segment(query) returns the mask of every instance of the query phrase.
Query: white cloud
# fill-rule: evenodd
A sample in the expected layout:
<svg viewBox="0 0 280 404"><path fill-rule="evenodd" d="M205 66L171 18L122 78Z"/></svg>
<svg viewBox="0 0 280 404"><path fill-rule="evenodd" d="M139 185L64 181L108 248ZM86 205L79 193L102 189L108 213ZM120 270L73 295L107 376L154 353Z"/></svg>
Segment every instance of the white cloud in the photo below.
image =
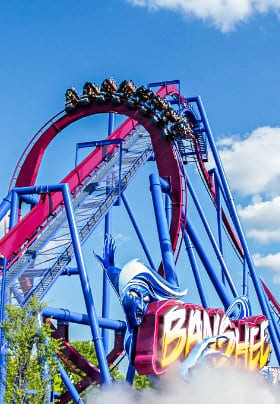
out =
<svg viewBox="0 0 280 404"><path fill-rule="evenodd" d="M278 196L269 201L260 201L250 205L246 206L245 208L239 207L238 210L239 215L246 229L246 233L248 237L256 240L262 243L268 243L273 242L280 241L280 217L279 213L280 209L280 197Z"/></svg>
<svg viewBox="0 0 280 404"><path fill-rule="evenodd" d="M260 194L260 193L275 194L280 192L280 168L279 164L280 144L280 127L261 127L256 129L244 139L228 138L222 139L218 144L220 156L232 189L240 193L244 196Z"/></svg>
<svg viewBox="0 0 280 404"><path fill-rule="evenodd" d="M186 17L194 17L209 22L222 32L226 32L231 30L239 23L247 20L256 13L265 13L269 11L273 11L277 14L280 10L280 0L127 0L130 4L137 6L146 7L153 10L164 9L171 10L179 13Z"/></svg>
<svg viewBox="0 0 280 404"><path fill-rule="evenodd" d="M118 246L119 247L128 242L131 238L127 235L122 233L119 233L115 235L114 238L115 241Z"/></svg>
<svg viewBox="0 0 280 404"><path fill-rule="evenodd" d="M280 253L275 253L277 254L269 254L265 256L263 256L259 254L254 254L253 257L254 263L256 267L265 267L271 269L275 274L273 278L273 282L277 284L280 284Z"/></svg>

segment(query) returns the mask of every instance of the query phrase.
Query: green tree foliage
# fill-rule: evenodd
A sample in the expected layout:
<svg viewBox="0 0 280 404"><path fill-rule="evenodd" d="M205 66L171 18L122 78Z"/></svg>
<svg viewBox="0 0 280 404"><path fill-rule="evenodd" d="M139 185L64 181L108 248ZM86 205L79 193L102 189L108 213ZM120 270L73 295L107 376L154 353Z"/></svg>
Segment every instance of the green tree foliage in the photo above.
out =
<svg viewBox="0 0 280 404"><path fill-rule="evenodd" d="M136 374L134 378L133 385L134 388L139 391L142 391L148 388L152 388L152 383L150 379L146 376L144 375L140 375Z"/></svg>
<svg viewBox="0 0 280 404"><path fill-rule="evenodd" d="M24 308L12 305L6 307L7 318L2 325L4 332L5 338L8 344L7 361L6 393L5 402L8 403L21 404L25 402L32 404L40 404L44 403L49 393L52 381L57 372L57 367L56 360L53 353L60 350L60 341L51 338L51 330L49 324L40 322L40 314L44 305L38 302L36 298L32 298L27 306Z"/></svg>

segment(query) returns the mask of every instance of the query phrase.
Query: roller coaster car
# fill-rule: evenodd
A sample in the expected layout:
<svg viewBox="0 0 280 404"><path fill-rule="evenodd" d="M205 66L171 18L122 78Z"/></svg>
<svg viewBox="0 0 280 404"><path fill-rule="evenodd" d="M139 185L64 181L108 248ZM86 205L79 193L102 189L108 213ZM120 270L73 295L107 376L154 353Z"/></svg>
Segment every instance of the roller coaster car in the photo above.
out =
<svg viewBox="0 0 280 404"><path fill-rule="evenodd" d="M172 122L177 122L181 120L181 119L180 115L176 114L178 113L170 107L169 107L165 109L164 114L165 118L169 121Z"/></svg>
<svg viewBox="0 0 280 404"><path fill-rule="evenodd" d="M80 100L78 95L74 88L69 88L71 89L67 89L65 95L66 100L66 104L65 108L67 112L69 112L73 111L79 102Z"/></svg>
<svg viewBox="0 0 280 404"><path fill-rule="evenodd" d="M100 91L106 93L108 95L112 95L117 91L117 87L116 83L114 79L110 78L111 79L106 79L102 82L101 86Z"/></svg>
<svg viewBox="0 0 280 404"><path fill-rule="evenodd" d="M170 130L176 135L176 137L182 136L184 137L193 139L194 138L194 134L193 132L187 123L183 120L176 122L170 126Z"/></svg>
<svg viewBox="0 0 280 404"><path fill-rule="evenodd" d="M155 114L152 118L152 123L157 127L161 129L163 129L165 126L167 122L166 123L166 119L164 119L164 117L158 114Z"/></svg>
<svg viewBox="0 0 280 404"><path fill-rule="evenodd" d="M136 87L133 81L130 80L130 81L125 80L121 82L118 89L118 93L122 93L127 98L131 96L135 93L136 89Z"/></svg>
<svg viewBox="0 0 280 404"><path fill-rule="evenodd" d="M151 117L153 114L152 109L148 106L150 105L144 105L139 108L139 112L144 116L147 117Z"/></svg>
<svg viewBox="0 0 280 404"><path fill-rule="evenodd" d="M92 97L92 98L97 96L100 92L99 87L97 85L90 82L86 82L84 85L83 90L83 95L85 96Z"/></svg>
<svg viewBox="0 0 280 404"><path fill-rule="evenodd" d="M162 97L158 95L154 95L151 100L151 104L152 104L154 108L160 111L162 111L168 108L168 104Z"/></svg>
<svg viewBox="0 0 280 404"><path fill-rule="evenodd" d="M135 92L136 97L141 101L145 102L149 100L152 96L154 93L153 94L152 90L145 88L147 87L141 86L137 88Z"/></svg>
<svg viewBox="0 0 280 404"><path fill-rule="evenodd" d="M163 139L169 142L171 142L175 140L177 136L175 133L168 128L163 128L165 129L162 129L160 133Z"/></svg>
<svg viewBox="0 0 280 404"><path fill-rule="evenodd" d="M86 82L84 85L83 90L83 94L80 98L80 102L79 105L84 106L88 105L95 99L99 96L100 92L99 87L95 84L90 83L92 82Z"/></svg>

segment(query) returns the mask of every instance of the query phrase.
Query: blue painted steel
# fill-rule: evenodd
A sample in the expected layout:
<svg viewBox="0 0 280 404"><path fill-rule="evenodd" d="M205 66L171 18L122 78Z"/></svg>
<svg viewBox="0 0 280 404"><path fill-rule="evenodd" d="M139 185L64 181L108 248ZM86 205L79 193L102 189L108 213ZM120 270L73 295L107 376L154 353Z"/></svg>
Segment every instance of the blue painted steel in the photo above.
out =
<svg viewBox="0 0 280 404"><path fill-rule="evenodd" d="M262 287L258 276L255 270L254 264L245 238L237 212L228 183L227 178L220 159L210 127L204 107L200 97L187 98L192 102L196 102L201 116L205 126L207 137L213 156L226 196L227 203L230 210L230 213L243 249L244 253L255 289L263 313L268 319L270 314L262 291ZM272 323L270 321L269 326L269 331L272 343L279 364L280 366L280 349L277 335Z"/></svg>
<svg viewBox="0 0 280 404"><path fill-rule="evenodd" d="M110 312L110 286L109 281L104 270L103 273L103 284L102 307L102 318L109 318ZM104 240L105 243L106 237L111 234L111 211L109 210L105 217ZM109 337L109 333L108 329L104 328L102 330L102 334L104 349L105 353L108 353ZM110 112L109 114L108 127L108 136L113 132L114 126L114 113ZM120 189L121 183L120 185L121 172L119 171L119 196L120 194ZM119 170L121 169L121 160L122 156L120 155ZM110 184L106 190L108 194L110 191ZM122 149L120 144L120 153Z"/></svg>
<svg viewBox="0 0 280 404"><path fill-rule="evenodd" d="M196 250L226 310L231 303L231 299L226 288L226 279L229 284L233 295L238 296L237 292L223 258L222 219L222 210L221 195L223 195L244 250L243 293L248 292L248 278L246 268L247 262L263 312L267 318L272 319L269 326L270 335L278 360L280 364L279 347L280 331L272 312L267 298L263 293L250 256L233 201L208 122L200 97L191 97L186 100L196 103L204 125L205 131L216 163L218 175L214 169L215 178L216 200L219 247L216 242L201 206L192 186L189 180L189 189L195 205L222 268L222 282L207 255L205 248L196 231L194 226L188 218L187 230L182 227L183 236L201 301L204 307L209 307L205 291L196 261L193 246ZM103 295L102 318L97 317L84 262L78 232L76 226L68 184L60 184L41 187L15 188L0 205L0 220L11 209L10 229L17 223L18 204L21 199L32 205L38 201L29 194L49 192L62 192L73 243L75 256L78 268L66 269L63 274L79 274L88 314L75 313L62 309L47 308L43 310L43 315L75 323L90 325L103 381L107 385L112 384L105 354L108 350L108 329L124 331L127 323L109 319L109 305L110 301L108 281L104 273L103 286ZM166 279L175 286L178 287L173 254L169 232L171 217L171 201L169 195L170 187L167 181L152 173L150 180L151 190L158 230L164 270ZM77 164L79 148L109 145L113 143L120 143L119 186L119 199L121 197L151 267L156 270L155 265L134 215L124 194L121 194L121 182L122 144L120 139L112 140L108 139L101 141L78 143L76 149L75 166ZM82 402L76 390L67 375L64 374L65 383L75 402ZM105 237L111 233L111 213L109 210L105 217ZM176 84L180 86L179 80L149 83L149 88L169 84ZM130 364L126 377L128 382L132 383L135 371L134 367ZM114 113L109 113L109 119L108 134L112 133ZM174 99L173 103L178 103L180 108L180 88L178 101ZM103 344L100 335L99 328L102 328ZM2 302L3 286L1 292L1 304ZM165 206L163 202L163 192L165 199Z"/></svg>
<svg viewBox="0 0 280 404"><path fill-rule="evenodd" d="M26 203L31 205L31 207L33 207L37 205L39 201L39 199L35 197L34 197L31 195L22 195L20 199L20 201L22 201Z"/></svg>
<svg viewBox="0 0 280 404"><path fill-rule="evenodd" d="M220 203L220 191L225 201L227 200L224 190L218 175L217 171L214 167L213 169L209 170L209 175L213 175L214 177L215 185L215 189L217 194L216 196L217 210ZM243 283L242 287L244 296L248 296L249 287L248 286L248 274L247 270L246 261L243 256ZM217 213L217 215L218 225L221 230L222 226L222 222L221 209L219 209L221 213ZM222 269L222 276L224 276L223 271Z"/></svg>
<svg viewBox="0 0 280 404"><path fill-rule="evenodd" d="M4 198L0 205L0 222L8 212L10 210L12 201L12 191L10 191L8 195ZM34 206L38 203L38 199L28 195L22 195L20 199L24 202L29 204L33 207Z"/></svg>
<svg viewBox="0 0 280 404"><path fill-rule="evenodd" d="M243 267L243 282L242 287L243 291L243 295L248 296L249 292L248 281L248 273L246 261L244 258Z"/></svg>
<svg viewBox="0 0 280 404"><path fill-rule="evenodd" d="M191 182L189 178L188 179L188 190L189 190L195 205L203 224L210 241L214 250L218 260L222 268L223 273L224 273L230 287L232 293L235 298L238 294L238 293L232 279L228 269L225 263L222 255L216 242L213 234L209 225L206 217L200 204L198 199Z"/></svg>
<svg viewBox="0 0 280 404"><path fill-rule="evenodd" d="M10 230L16 225L18 221L19 205L19 198L17 192L14 190L12 190L11 207L10 215L9 230Z"/></svg>
<svg viewBox="0 0 280 404"><path fill-rule="evenodd" d="M110 385L112 383L104 349L100 335L97 317L95 307L85 266L78 232L75 221L74 212L72 206L69 187L69 184L63 184L59 186L61 189L63 194L66 212L69 224L74 249L74 253L77 265L80 270L80 279L88 314L97 357L99 363L102 379L105 384Z"/></svg>
<svg viewBox="0 0 280 404"><path fill-rule="evenodd" d="M157 174L154 173L150 175L150 186L154 208L157 226L160 244L163 264L164 271L166 280L178 288L178 281L177 276L175 272L175 266L173 253L167 221L163 204L162 195L162 190L160 178Z"/></svg>
<svg viewBox="0 0 280 404"><path fill-rule="evenodd" d="M34 206L38 203L38 199L28 194L23 194L19 193L18 188L14 188L11 192L11 210L10 215L9 230L10 230L17 224L18 220L19 210L21 200L22 201L27 203L31 205L32 208Z"/></svg>
<svg viewBox="0 0 280 404"><path fill-rule="evenodd" d="M79 149L91 147L99 147L112 144L121 144L121 139L114 139L112 140L106 139L102 140L94 141L82 142L76 144L75 163L75 168L78 164L78 153ZM109 116L109 127L110 125L110 114ZM108 130L108 135L110 134Z"/></svg>
<svg viewBox="0 0 280 404"><path fill-rule="evenodd" d="M110 139L105 139L103 140L93 141L77 143L76 146L75 162L75 166L79 165L78 164L78 150L82 148L94 147L98 147L114 144L122 144L122 140L120 139L116 139L108 140Z"/></svg>
<svg viewBox="0 0 280 404"><path fill-rule="evenodd" d="M190 218L188 218L188 222L187 231L193 244L194 245L199 256L204 265L209 276L214 286L216 291L220 298L224 306L225 310L230 306L231 300L228 295L227 291L217 275L215 269L212 265L205 251L205 249L195 230L195 228L192 224Z"/></svg>
<svg viewBox="0 0 280 404"><path fill-rule="evenodd" d="M165 194L165 210L167 221L168 228L170 229L170 226L172 218L172 202L171 198L169 194Z"/></svg>
<svg viewBox="0 0 280 404"><path fill-rule="evenodd" d="M0 404L4 404L5 399L6 383L6 356L5 339L4 332L2 328L0 328ZM6 275L6 260L4 257L0 257L0 264L2 268L1 292L1 296L0 319L1 326L4 319L5 313L5 293L6 287L5 289Z"/></svg>
<svg viewBox="0 0 280 404"><path fill-rule="evenodd" d="M59 370L62 380L66 387L68 391L74 402L75 403L79 404L83 404L84 402L80 396L78 392L70 379L67 373L63 367L58 359L57 358L57 362Z"/></svg>
<svg viewBox="0 0 280 404"><path fill-rule="evenodd" d="M163 193L170 194L171 189L170 188L170 184L168 179L164 179L160 177L159 178L160 183L161 187L161 190Z"/></svg>
<svg viewBox="0 0 280 404"><path fill-rule="evenodd" d="M176 79L174 80L170 80L157 82L153 82L148 84L148 88L155 87L161 87L167 85L172 85L172 84L180 86L180 80Z"/></svg>
<svg viewBox="0 0 280 404"><path fill-rule="evenodd" d="M130 363L128 367L128 369L126 375L126 382L130 384L134 383L133 382L133 381L135 374L135 367Z"/></svg>
<svg viewBox="0 0 280 404"><path fill-rule="evenodd" d="M58 320L70 322L85 325L90 325L89 316L86 314L79 313L67 310L68 309L60 309L49 307L43 308L42 315L44 317L51 317ZM126 331L126 321L106 319L108 318L97 317L99 328L107 328L113 330L122 331Z"/></svg>
<svg viewBox="0 0 280 404"><path fill-rule="evenodd" d="M125 207L132 223L137 235L140 242L147 258L152 269L156 270L156 266L154 262L150 252L147 245L146 244L144 238L134 214L130 205L124 193L123 192L121 196Z"/></svg>
<svg viewBox="0 0 280 404"><path fill-rule="evenodd" d="M12 285L10 289L14 296L14 297L18 303L19 304L21 305L23 303L24 299L24 295L22 291L17 287L14 285ZM6 303L7 305L7 300Z"/></svg>
<svg viewBox="0 0 280 404"><path fill-rule="evenodd" d="M77 157L78 159L77 153L80 148L93 147L93 146L97 147L114 144L119 144L120 148L119 157L119 174L118 183L119 195L118 199L115 204L119 205L120 201L121 187L121 174L122 154L122 140L120 139L114 139L108 140L110 139L104 139L106 140L77 143L76 146L75 167L77 164ZM115 118L110 118L110 117L114 115L114 113L110 113L109 115L109 125L108 134L112 133L111 132L109 133L110 129L110 125L113 125L114 119ZM114 127L112 126L111 130Z"/></svg>
<svg viewBox="0 0 280 404"><path fill-rule="evenodd" d="M38 186L30 187L14 188L14 191L17 195L56 192L62 192L64 200L66 214L68 219L70 232L71 234L76 262L80 272L80 279L84 297L90 322L90 326L92 333L92 335L95 346L97 358L100 366L101 375L104 383L110 385L111 383L111 379L105 354L101 336L100 335L97 317L95 307L87 274L84 262L78 231L76 226L74 213L72 205L70 192L68 184L57 184L59 185Z"/></svg>
<svg viewBox="0 0 280 404"><path fill-rule="evenodd" d="M3 200L0 205L0 221L1 221L10 209L11 205L12 193L11 191Z"/></svg>
<svg viewBox="0 0 280 404"><path fill-rule="evenodd" d="M183 227L182 231L184 232L184 239L185 245L189 258L194 276L198 290L198 291L201 301L203 307L208 308L210 307L208 303L205 291L206 289L204 288L199 269L197 265L196 260L190 240L187 231Z"/></svg>
<svg viewBox="0 0 280 404"><path fill-rule="evenodd" d="M222 210L220 194L220 190L219 183L217 175L214 174L215 191L216 203L217 221L218 231L219 247L222 257L223 255L223 246L222 227L222 223L223 225L222 218ZM222 278L224 285L226 285L226 281L224 272L222 266L221 268Z"/></svg>
<svg viewBox="0 0 280 404"><path fill-rule="evenodd" d="M79 269L77 268L72 268L66 267L61 274L61 276L67 275L68 276L79 275Z"/></svg>

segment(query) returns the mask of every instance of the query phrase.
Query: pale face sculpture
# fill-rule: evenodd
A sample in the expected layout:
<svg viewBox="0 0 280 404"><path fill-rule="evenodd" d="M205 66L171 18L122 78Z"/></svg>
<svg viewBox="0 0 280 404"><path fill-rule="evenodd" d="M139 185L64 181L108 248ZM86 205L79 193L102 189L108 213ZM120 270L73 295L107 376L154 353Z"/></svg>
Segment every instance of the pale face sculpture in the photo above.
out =
<svg viewBox="0 0 280 404"><path fill-rule="evenodd" d="M142 323L145 314L148 308L148 305L150 302L155 300L152 296L149 289L143 285L140 285L136 283L133 285L129 285L125 290L122 295L122 303L127 319L128 323L132 328L137 327Z"/></svg>

